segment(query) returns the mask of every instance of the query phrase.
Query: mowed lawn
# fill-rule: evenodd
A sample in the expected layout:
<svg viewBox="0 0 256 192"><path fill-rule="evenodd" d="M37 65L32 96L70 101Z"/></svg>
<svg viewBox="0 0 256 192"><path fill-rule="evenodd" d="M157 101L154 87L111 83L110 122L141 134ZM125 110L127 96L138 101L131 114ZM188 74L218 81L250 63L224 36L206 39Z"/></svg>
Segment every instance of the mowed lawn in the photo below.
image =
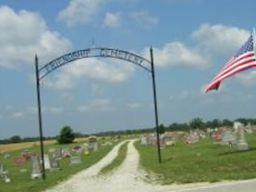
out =
<svg viewBox="0 0 256 192"><path fill-rule="evenodd" d="M143 168L156 174L154 180L163 184L180 183L205 182L215 182L225 180L236 180L256 178L256 134L245 135L250 146L250 150L243 152L236 151L235 149L230 149L226 146L222 146L217 144L213 144L213 140L209 138L202 140L198 143L189 145L179 141L176 146L166 148L161 150L162 154L162 164L159 164L157 158L156 147L150 146L143 146L138 142L135 144L140 154L140 163Z"/></svg>
<svg viewBox="0 0 256 192"><path fill-rule="evenodd" d="M62 181L65 180L72 175L96 163L102 158L113 148L114 144L110 146L100 146L98 151L94 152L89 155L82 155L82 163L78 165L70 165L70 158L64 158L60 163L61 170L52 172L47 170L46 174L47 176L45 182L41 179L31 180L31 174L32 166L31 161L28 161L23 168L27 168L27 172L23 173L20 172L20 168L14 165L13 158L20 156L22 150L13 151L13 152L8 153L12 156L8 159L4 159L2 154L0 157L0 162L3 163L9 172L9 175L11 179L11 183L5 183L1 178L0 183L0 192L38 192L46 189L53 186ZM73 144L68 146L66 145L61 145L54 144L45 146L47 152L49 148L69 147L70 148L73 146L79 144ZM29 147L30 151L39 152L39 146L30 148Z"/></svg>

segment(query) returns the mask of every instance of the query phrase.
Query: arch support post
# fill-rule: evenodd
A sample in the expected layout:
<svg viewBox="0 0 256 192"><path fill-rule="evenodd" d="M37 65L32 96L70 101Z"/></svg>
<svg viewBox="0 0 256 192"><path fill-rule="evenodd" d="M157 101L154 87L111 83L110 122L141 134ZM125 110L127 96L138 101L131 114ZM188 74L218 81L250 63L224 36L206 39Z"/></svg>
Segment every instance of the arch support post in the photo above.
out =
<svg viewBox="0 0 256 192"><path fill-rule="evenodd" d="M158 158L158 162L160 163L162 162L160 146L159 131L158 113L157 99L156 90L155 76L154 61L153 53L153 49L151 46L150 50L151 66L152 82L153 94L154 100L154 104L155 120L155 125L157 141L157 148Z"/></svg>
<svg viewBox="0 0 256 192"><path fill-rule="evenodd" d="M42 121L41 104L40 87L39 71L38 64L38 58L36 54L35 59L35 65L36 81L37 97L38 114L39 129L40 141L41 160L40 163L41 163L42 171L42 177L44 181L45 179L45 170L44 153L44 149L43 138Z"/></svg>

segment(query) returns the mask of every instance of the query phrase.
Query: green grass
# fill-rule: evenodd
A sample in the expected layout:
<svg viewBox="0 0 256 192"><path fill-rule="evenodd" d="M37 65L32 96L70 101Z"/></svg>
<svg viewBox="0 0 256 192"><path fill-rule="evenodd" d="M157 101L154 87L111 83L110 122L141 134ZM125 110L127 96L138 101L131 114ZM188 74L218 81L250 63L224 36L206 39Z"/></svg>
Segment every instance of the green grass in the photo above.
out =
<svg viewBox="0 0 256 192"><path fill-rule="evenodd" d="M102 169L100 173L102 174L106 174L111 172L116 168L121 165L121 164L124 160L127 154L127 148L128 142L126 142L119 148L117 157L108 165Z"/></svg>
<svg viewBox="0 0 256 192"><path fill-rule="evenodd" d="M101 146L98 151L94 152L89 155L82 155L82 163L78 165L74 165L70 166L69 163L70 162L69 158L64 158L66 159L61 160L60 164L61 170L53 172L47 171L46 174L47 176L45 182L41 179L33 180L30 178L31 174L31 161L27 162L24 168L28 170L26 173L20 173L19 168L13 165L13 158L20 156L22 150L17 151L9 153L12 157L9 159L4 159L3 156L0 156L0 162L3 163L9 172L9 175L11 179L11 183L5 183L1 178L0 183L0 192L38 192L46 189L57 184L58 183L66 179L72 175L92 165L97 162L102 158L112 149L114 145L111 146ZM50 148L55 147L59 147L59 145L50 145L45 147L46 151ZM39 147L30 148L31 151L35 151L39 152ZM70 147L74 144L67 146ZM63 145L60 147L64 147L66 147Z"/></svg>
<svg viewBox="0 0 256 192"><path fill-rule="evenodd" d="M146 170L155 173L155 180L163 184L180 183L205 182L215 182L223 180L236 180L256 178L256 134L247 135L247 140L251 148L249 151L241 152L231 149L226 146L224 146L213 144L212 140L208 138L190 146L179 141L175 147L168 147L161 150L162 154L162 164L158 163L156 148L151 146L145 146L141 145L137 141L135 145L140 154L140 165Z"/></svg>

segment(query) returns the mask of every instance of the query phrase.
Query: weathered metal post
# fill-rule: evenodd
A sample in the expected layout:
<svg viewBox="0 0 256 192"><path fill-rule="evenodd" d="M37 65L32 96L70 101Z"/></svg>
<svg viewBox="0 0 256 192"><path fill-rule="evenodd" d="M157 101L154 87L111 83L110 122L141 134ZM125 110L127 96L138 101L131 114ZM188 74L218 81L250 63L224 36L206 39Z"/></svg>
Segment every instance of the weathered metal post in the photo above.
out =
<svg viewBox="0 0 256 192"><path fill-rule="evenodd" d="M162 162L161 155L160 147L159 132L158 114L157 102L156 87L155 78L154 61L153 53L153 49L151 46L150 50L151 66L152 82L153 90L154 102L155 118L156 132L157 140L157 144L158 160L160 164Z"/></svg>
<svg viewBox="0 0 256 192"><path fill-rule="evenodd" d="M44 153L44 149L43 138L42 121L41 105L40 88L40 81L39 77L38 62L38 58L36 54L35 59L35 64L36 80L37 96L38 113L39 127L40 141L41 157L42 163L41 161L42 169L42 177L44 181L45 179L45 170Z"/></svg>

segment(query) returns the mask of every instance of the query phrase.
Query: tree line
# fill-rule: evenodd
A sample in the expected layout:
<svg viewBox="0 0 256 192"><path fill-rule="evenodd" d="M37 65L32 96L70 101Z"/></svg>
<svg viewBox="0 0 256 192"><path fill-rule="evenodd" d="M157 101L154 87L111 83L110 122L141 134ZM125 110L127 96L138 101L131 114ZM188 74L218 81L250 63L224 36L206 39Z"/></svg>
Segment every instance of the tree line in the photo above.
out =
<svg viewBox="0 0 256 192"><path fill-rule="evenodd" d="M256 119L250 118L239 118L234 120L224 119L222 120L218 119L214 119L209 121L205 121L201 118L198 117L193 119L190 122L186 123L177 123L175 122L169 125L160 124L159 127L159 131L160 133L164 133L166 131L187 131L195 129L201 129L203 130L207 128L213 128L225 126L232 126L235 121L238 121L246 125L250 123L252 125L256 125ZM135 129L128 130L108 131L96 133L92 135L101 136L105 136L126 135L135 134L150 133L155 132L155 127L151 128ZM29 142L38 141L40 137L26 137L22 138L22 137L18 135L15 135L9 138L0 140L0 144L18 143L23 142ZM49 140L53 139L59 141L64 139L59 136L61 136L61 132L60 135L49 137L44 137L44 140ZM83 137L87 137L90 135L88 134L77 133L75 132L71 134L73 134L75 138ZM71 131L74 131L71 129L70 127Z"/></svg>

